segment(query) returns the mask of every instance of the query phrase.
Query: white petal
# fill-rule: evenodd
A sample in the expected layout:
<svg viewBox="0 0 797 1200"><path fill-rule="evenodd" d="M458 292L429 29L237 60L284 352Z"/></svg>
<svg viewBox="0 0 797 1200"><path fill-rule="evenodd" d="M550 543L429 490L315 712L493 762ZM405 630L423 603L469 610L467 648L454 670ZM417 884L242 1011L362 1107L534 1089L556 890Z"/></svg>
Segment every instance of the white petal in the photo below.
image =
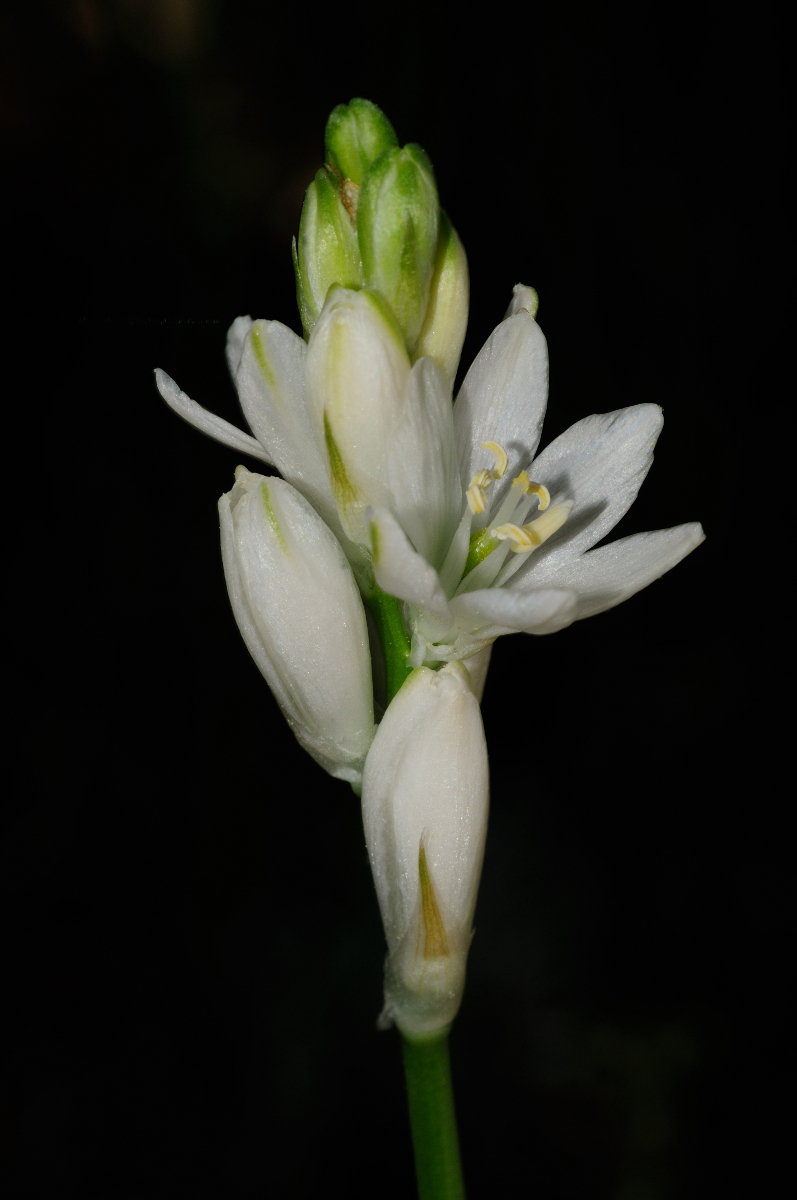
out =
<svg viewBox="0 0 797 1200"><path fill-rule="evenodd" d="M538 587L548 582L555 569L586 551L610 531L632 504L653 460L653 449L663 423L661 408L652 404L642 404L610 413L591 416L578 422L550 444L531 465L533 480L548 487L552 504L572 499L574 506L565 524L541 547L531 555L522 557L513 587ZM509 562L496 582L496 587L505 583L515 564Z"/></svg>
<svg viewBox="0 0 797 1200"><path fill-rule="evenodd" d="M546 582L547 586L570 588L577 594L576 620L591 616L613 607L647 586L676 565L703 541L705 536L699 523L693 522L676 527L629 536L590 552L561 566Z"/></svg>
<svg viewBox="0 0 797 1200"><path fill-rule="evenodd" d="M576 596L573 591L548 588L524 593L502 589L491 588L454 597L450 604L457 625L463 632L486 637L494 637L503 633L516 631L537 634L551 633L567 626L576 618Z"/></svg>
<svg viewBox="0 0 797 1200"><path fill-rule="evenodd" d="M374 572L378 585L386 592L443 618L451 618L448 602L436 571L413 547L400 525L387 509L373 508L368 510L371 534Z"/></svg>
<svg viewBox="0 0 797 1200"><path fill-rule="evenodd" d="M233 610L246 643L302 745L332 774L356 784L374 731L368 636L363 607L350 569L339 543L303 496L284 481L243 472L232 492L220 500L225 571Z"/></svg>
<svg viewBox="0 0 797 1200"><path fill-rule="evenodd" d="M284 478L305 495L328 523L337 523L326 464L318 447L306 402L304 379L307 346L302 339L279 322L260 320L252 325L245 338L236 380L241 405L246 419Z"/></svg>
<svg viewBox="0 0 797 1200"><path fill-rule="evenodd" d="M468 553L471 533L472 517L469 506L465 503L462 515L440 571L440 579L446 595L451 596L455 591L461 579Z"/></svg>
<svg viewBox="0 0 797 1200"><path fill-rule="evenodd" d="M454 442L453 412L450 393L435 362L429 357L417 361L410 374L403 411L390 441L388 461L388 485L392 500L391 507L415 547L429 562L438 567L442 564L460 519L462 499Z"/></svg>
<svg viewBox="0 0 797 1200"><path fill-rule="evenodd" d="M156 368L155 375L156 385L162 397L172 410L197 429L223 444L243 453L272 465L272 460L258 441L221 418L209 412L188 397L164 371Z"/></svg>
<svg viewBox="0 0 797 1200"><path fill-rule="evenodd" d="M472 687L477 699L481 702L491 659L493 646L492 643L481 651L464 661L463 665L467 670L471 678Z"/></svg>
<svg viewBox="0 0 797 1200"><path fill-rule="evenodd" d="M242 356L245 338L252 326L253 322L251 316L239 316L233 323L228 331L226 345L226 356L228 367L231 377L235 381Z"/></svg>
<svg viewBox="0 0 797 1200"><path fill-rule="evenodd" d="M439 1029L451 1022L459 1005L485 839L488 804L488 763L479 707L462 665L455 663L437 673L423 667L412 674L388 708L368 756L363 779L363 816L367 843L390 954L386 983L386 1010L406 1033L423 1033ZM419 873L419 852L422 838L428 872L448 946L448 955L432 958L428 954Z"/></svg>
<svg viewBox="0 0 797 1200"><path fill-rule="evenodd" d="M466 489L477 470L492 465L492 456L481 447L485 441L496 441L506 450L509 462L507 471L501 482L495 485L493 510L520 470L528 467L539 441L547 401L548 361L546 341L537 323L526 311L522 310L501 323L494 331L470 368L456 400L454 418L462 489Z"/></svg>
<svg viewBox="0 0 797 1200"><path fill-rule="evenodd" d="M272 661L257 628L244 594L236 549L230 497L233 493L226 493L220 498L219 505L222 559L229 598L235 619L245 644L256 664L268 683L283 712L291 725L295 725L299 717L299 712Z"/></svg>

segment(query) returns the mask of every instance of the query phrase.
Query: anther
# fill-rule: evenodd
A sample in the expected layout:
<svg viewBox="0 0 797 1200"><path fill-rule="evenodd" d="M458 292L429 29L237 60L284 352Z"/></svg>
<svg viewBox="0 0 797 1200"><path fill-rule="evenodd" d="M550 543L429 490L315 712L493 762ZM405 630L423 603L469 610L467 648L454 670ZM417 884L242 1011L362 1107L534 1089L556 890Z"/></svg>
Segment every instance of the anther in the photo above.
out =
<svg viewBox="0 0 797 1200"><path fill-rule="evenodd" d="M466 492L466 496L471 512L475 515L484 512L487 506L487 492L493 481L493 475L489 470L483 469L475 474Z"/></svg>
<svg viewBox="0 0 797 1200"><path fill-rule="evenodd" d="M512 539L513 543L512 548L513 553L528 553L543 544L565 523L573 506L571 500L549 508L545 514L522 526L508 523L491 530L492 536L500 540Z"/></svg>
<svg viewBox="0 0 797 1200"><path fill-rule="evenodd" d="M502 540L512 539L512 549L513 553L526 553L534 548L533 541L524 527L511 523L506 523L491 530L492 537Z"/></svg>
<svg viewBox="0 0 797 1200"><path fill-rule="evenodd" d="M482 444L482 448L490 450L494 456L494 466L492 472L493 477L497 479L502 478L506 472L508 464L508 458L506 452L500 444L494 441L488 441Z"/></svg>
<svg viewBox="0 0 797 1200"><path fill-rule="evenodd" d="M528 495L537 495L539 502L539 511L542 512L546 510L550 503L550 494L545 485L534 482L530 480L524 469L513 481L513 487L521 488Z"/></svg>

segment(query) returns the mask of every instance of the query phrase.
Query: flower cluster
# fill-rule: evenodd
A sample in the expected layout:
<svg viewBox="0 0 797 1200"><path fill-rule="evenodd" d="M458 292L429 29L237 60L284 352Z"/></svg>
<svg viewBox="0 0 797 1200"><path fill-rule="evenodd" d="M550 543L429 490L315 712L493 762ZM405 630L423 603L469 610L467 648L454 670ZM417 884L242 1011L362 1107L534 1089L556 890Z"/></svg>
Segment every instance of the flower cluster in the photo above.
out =
<svg viewBox="0 0 797 1200"><path fill-rule="evenodd" d="M620 603L673 567L704 538L698 523L628 537L593 550L629 509L649 468L663 417L657 405L642 404L581 420L537 454L547 398L547 352L533 288L516 285L507 313L473 362L453 403L452 392L468 318L468 272L462 243L439 204L432 167L420 146L400 147L387 118L369 101L355 100L334 110L327 128L327 163L308 189L294 259L304 339L279 322L238 317L228 333L227 360L252 437L197 405L163 371L156 371L157 386L169 406L201 431L278 471L281 478L237 468L235 487L220 500L223 559L231 603L244 640L301 743L328 772L362 790L364 824L387 938L386 1013L409 1035L424 1035L449 1025L460 1001L486 828L488 796L487 756L478 703L493 640L510 632L547 634Z"/></svg>

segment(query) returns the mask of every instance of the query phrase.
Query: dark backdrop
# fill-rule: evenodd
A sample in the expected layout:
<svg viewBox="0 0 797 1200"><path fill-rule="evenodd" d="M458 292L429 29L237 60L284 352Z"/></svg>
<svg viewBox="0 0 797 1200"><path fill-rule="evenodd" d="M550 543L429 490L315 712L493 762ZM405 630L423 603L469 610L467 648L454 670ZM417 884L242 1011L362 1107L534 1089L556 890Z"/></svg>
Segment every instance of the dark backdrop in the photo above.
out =
<svg viewBox="0 0 797 1200"><path fill-rule="evenodd" d="M290 253L304 189L321 160L324 119L334 104L362 94L384 106L403 141L419 140L433 157L442 197L469 251L473 298L465 364L500 318L518 279L537 287L552 360L547 441L580 417L645 400L662 404L667 419L652 472L618 534L702 519L709 539L687 562L622 607L549 638L508 637L497 645L483 706L492 763L491 825L465 1002L451 1038L469 1195L549 1200L659 1200L759 1192L778 1141L774 1070L785 1034L777 965L785 866L777 860L781 808L754 720L769 701L749 675L780 604L777 581L755 577L772 480L757 447L786 398L773 365L787 327L776 288L788 242L783 191L782 33L766 3L737 21L724 5L546 5L401 8L354 2L324 10L246 0L74 0L8 8L2 18L6 257L15 308L26 324L8 359L22 371L10 403L24 424L12 459L22 464L5 526L24 551L12 591L22 605L6 639L24 665L13 699L22 719L11 748L25 768L13 791L3 911L12 1013L5 1026L14 1195L129 1200L175 1197L411 1197L413 1185L397 1036L377 1032L383 946L355 798L299 750L241 642L228 607L219 559L216 506L239 456L201 437L164 408L151 375L159 364L194 398L233 421L241 420L222 358L226 327L241 312L298 325Z"/></svg>

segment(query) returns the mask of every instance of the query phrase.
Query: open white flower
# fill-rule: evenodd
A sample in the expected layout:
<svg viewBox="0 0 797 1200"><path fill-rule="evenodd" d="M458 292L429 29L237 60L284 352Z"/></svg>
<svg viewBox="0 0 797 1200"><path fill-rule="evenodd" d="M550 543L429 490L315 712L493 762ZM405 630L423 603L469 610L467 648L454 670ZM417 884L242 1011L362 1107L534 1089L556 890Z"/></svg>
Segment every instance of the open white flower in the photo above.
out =
<svg viewBox="0 0 797 1200"><path fill-rule="evenodd" d="M339 538L366 595L375 583L404 602L413 640L410 665L467 659L507 632L549 633L620 603L673 567L704 539L698 522L635 536L592 550L629 509L649 468L663 416L657 405L643 404L579 421L535 458L547 401L547 344L535 319L536 293L518 284L508 311L471 366L453 407L444 375L431 357L411 363L400 335L379 297L365 289L332 288L308 344L279 323L238 318L228 334L228 361L254 438L199 408L162 372L156 372L160 392L176 412L216 439L270 463L310 501Z"/></svg>

